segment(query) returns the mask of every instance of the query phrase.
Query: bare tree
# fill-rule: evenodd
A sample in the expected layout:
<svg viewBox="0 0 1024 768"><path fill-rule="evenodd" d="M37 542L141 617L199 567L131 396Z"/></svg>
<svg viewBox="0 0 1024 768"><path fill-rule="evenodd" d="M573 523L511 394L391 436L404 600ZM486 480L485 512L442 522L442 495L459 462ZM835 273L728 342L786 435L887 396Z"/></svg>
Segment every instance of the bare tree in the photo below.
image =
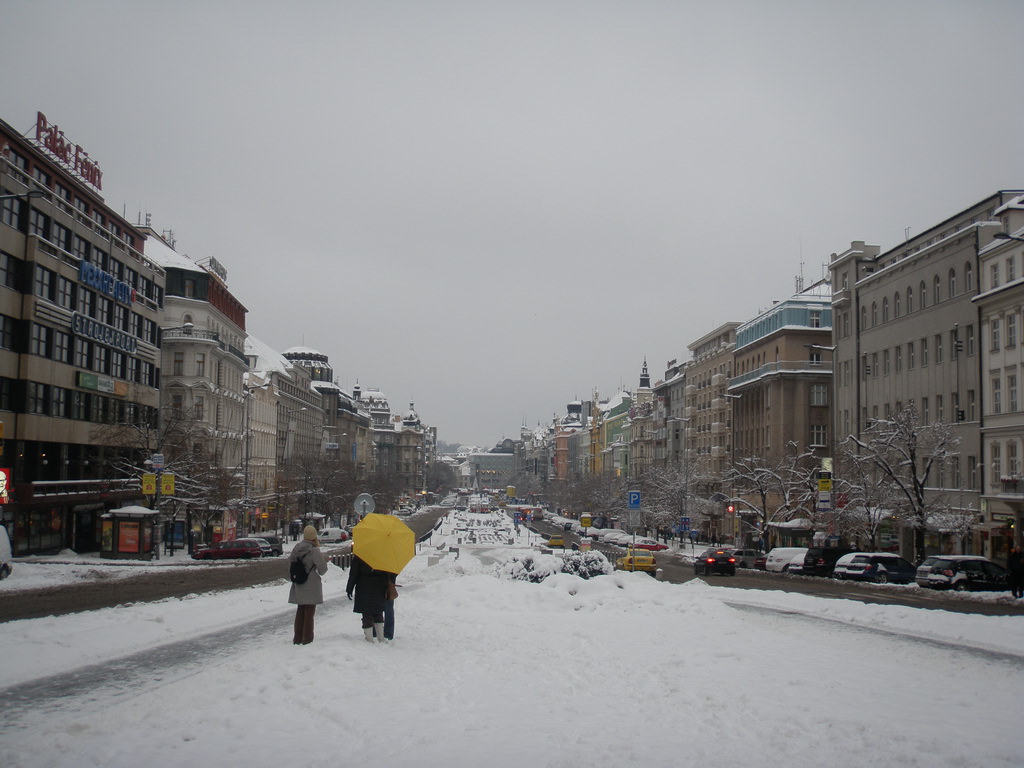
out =
<svg viewBox="0 0 1024 768"><path fill-rule="evenodd" d="M919 424L916 406L911 402L891 419L875 420L864 430L863 440L852 435L847 439L856 446L857 453L876 467L894 486L897 502L895 513L914 529L914 558L919 564L926 557L925 536L931 516L947 510L947 505L941 493L927 492L929 478L956 455L954 450L959 442L947 423Z"/></svg>
<svg viewBox="0 0 1024 768"><path fill-rule="evenodd" d="M798 452L796 443L790 443L786 454L773 464L758 456L737 459L726 473L726 479L736 491L733 501L738 507L738 514L750 513L756 518L758 531L763 535L766 548L772 545L771 524L785 522L799 518L807 518L813 526L821 523L816 508L817 491L816 474L819 459L810 451Z"/></svg>
<svg viewBox="0 0 1024 768"><path fill-rule="evenodd" d="M641 488L645 511L645 523L652 528L670 528L685 517L690 518L691 527L698 527L706 517L707 510L702 501L693 494L694 483L685 470L677 467L650 467L641 478Z"/></svg>

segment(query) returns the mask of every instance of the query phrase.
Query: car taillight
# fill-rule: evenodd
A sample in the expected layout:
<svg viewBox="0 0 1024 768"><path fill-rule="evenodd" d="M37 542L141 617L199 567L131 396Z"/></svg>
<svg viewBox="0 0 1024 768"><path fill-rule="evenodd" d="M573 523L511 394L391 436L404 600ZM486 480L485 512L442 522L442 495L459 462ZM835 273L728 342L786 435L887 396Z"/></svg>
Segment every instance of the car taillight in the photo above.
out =
<svg viewBox="0 0 1024 768"><path fill-rule="evenodd" d="M825 562L823 558L818 558L816 561L816 565L821 566L825 564Z"/></svg>
<svg viewBox="0 0 1024 768"><path fill-rule="evenodd" d="M732 557L731 556L728 560L729 563L735 563L736 561L736 559Z"/></svg>
<svg viewBox="0 0 1024 768"><path fill-rule="evenodd" d="M940 574L945 576L948 577L953 577L954 575L954 571L950 569L945 569L940 571Z"/></svg>
<svg viewBox="0 0 1024 768"><path fill-rule="evenodd" d="M715 558L711 557L705 559L708 564L713 564L716 562Z"/></svg>

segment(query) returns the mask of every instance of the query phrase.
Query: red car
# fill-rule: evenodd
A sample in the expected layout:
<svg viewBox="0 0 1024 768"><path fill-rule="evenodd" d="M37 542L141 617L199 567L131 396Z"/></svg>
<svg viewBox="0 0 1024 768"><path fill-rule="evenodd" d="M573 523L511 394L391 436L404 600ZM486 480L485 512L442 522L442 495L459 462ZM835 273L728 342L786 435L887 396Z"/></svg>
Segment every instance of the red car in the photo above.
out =
<svg viewBox="0 0 1024 768"><path fill-rule="evenodd" d="M653 539L647 538L639 538L631 545L637 549L642 549L650 551L660 551L668 549L668 546Z"/></svg>
<svg viewBox="0 0 1024 768"><path fill-rule="evenodd" d="M237 540L222 541L201 549L196 550L192 555L193 559L231 559L235 558L248 559L262 557L264 553L261 544L254 539L239 539Z"/></svg>

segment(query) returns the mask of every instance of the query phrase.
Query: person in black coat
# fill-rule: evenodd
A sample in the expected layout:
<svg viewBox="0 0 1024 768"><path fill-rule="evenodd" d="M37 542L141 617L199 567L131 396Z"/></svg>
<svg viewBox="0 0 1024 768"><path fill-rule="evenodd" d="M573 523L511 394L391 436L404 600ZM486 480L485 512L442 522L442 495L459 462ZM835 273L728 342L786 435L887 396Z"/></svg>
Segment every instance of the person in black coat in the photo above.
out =
<svg viewBox="0 0 1024 768"><path fill-rule="evenodd" d="M1024 555L1020 546L1014 546L1010 552L1007 564L1009 575L1009 583L1014 598L1019 598L1024 597Z"/></svg>
<svg viewBox="0 0 1024 768"><path fill-rule="evenodd" d="M361 614L364 637L369 642L374 642L374 634L379 642L385 642L384 629L384 617L387 587L389 583L394 583L397 575L385 571L375 570L357 556L353 555L346 590L347 597L354 602L354 612Z"/></svg>

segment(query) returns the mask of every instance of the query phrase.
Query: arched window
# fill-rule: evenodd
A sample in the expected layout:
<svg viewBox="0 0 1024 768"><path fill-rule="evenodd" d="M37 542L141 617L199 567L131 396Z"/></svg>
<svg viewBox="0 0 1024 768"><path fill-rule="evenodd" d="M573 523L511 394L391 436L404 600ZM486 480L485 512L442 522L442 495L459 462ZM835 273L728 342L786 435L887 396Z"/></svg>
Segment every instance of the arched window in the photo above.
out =
<svg viewBox="0 0 1024 768"><path fill-rule="evenodd" d="M867 307L862 305L861 309L860 326L860 330L867 329Z"/></svg>
<svg viewBox="0 0 1024 768"><path fill-rule="evenodd" d="M954 268L949 269L948 286L948 290L947 294L949 298L953 298L957 295L956 286L956 272Z"/></svg>
<svg viewBox="0 0 1024 768"><path fill-rule="evenodd" d="M871 323L872 327L878 325L878 307L877 302L872 302L871 311Z"/></svg>
<svg viewBox="0 0 1024 768"><path fill-rule="evenodd" d="M913 313L913 290L909 285L906 291L907 307L907 313L908 315Z"/></svg>
<svg viewBox="0 0 1024 768"><path fill-rule="evenodd" d="M933 281L933 304L938 305L941 301L941 282L939 276L935 274Z"/></svg>
<svg viewBox="0 0 1024 768"><path fill-rule="evenodd" d="M965 265L965 290L968 292L974 292L973 271L972 264L968 261Z"/></svg>
<svg viewBox="0 0 1024 768"><path fill-rule="evenodd" d="M920 308L923 310L927 305L927 288L925 283L922 279L919 286L920 302Z"/></svg>
<svg viewBox="0 0 1024 768"><path fill-rule="evenodd" d="M882 305L882 322L885 323L889 321L889 302L888 297L884 297Z"/></svg>
<svg viewBox="0 0 1024 768"><path fill-rule="evenodd" d="M898 319L901 315L901 296L899 292L894 294L893 302L893 306L894 318Z"/></svg>

